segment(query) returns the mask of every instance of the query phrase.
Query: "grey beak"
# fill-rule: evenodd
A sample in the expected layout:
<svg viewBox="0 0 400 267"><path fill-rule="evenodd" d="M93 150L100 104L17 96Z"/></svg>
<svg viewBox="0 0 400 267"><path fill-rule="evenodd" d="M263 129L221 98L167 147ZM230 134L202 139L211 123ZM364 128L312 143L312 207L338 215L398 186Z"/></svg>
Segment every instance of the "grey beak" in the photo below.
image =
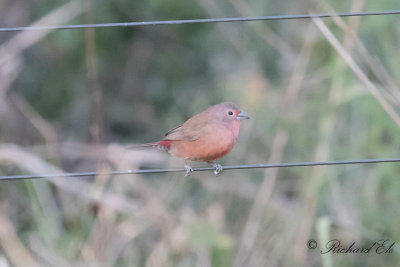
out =
<svg viewBox="0 0 400 267"><path fill-rule="evenodd" d="M251 117L248 117L246 113L242 111L239 111L241 112L237 115L236 119L239 120L251 119L249 118Z"/></svg>

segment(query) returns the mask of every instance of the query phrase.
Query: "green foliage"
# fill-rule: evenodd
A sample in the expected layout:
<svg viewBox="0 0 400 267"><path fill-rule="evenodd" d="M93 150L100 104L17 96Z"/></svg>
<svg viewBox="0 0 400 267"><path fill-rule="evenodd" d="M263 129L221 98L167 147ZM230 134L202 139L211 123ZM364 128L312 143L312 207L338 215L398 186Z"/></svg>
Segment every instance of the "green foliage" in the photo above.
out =
<svg viewBox="0 0 400 267"><path fill-rule="evenodd" d="M398 157L400 153L399 126L347 64L311 20L281 20L264 22L196 24L53 31L6 63L16 69L3 75L5 67L0 64L0 95L0 175L55 172L59 169L70 172L79 171L168 167L179 168L183 162L165 159L162 154L132 153L123 149L125 144L150 142L162 137L164 133L211 105L224 101L235 101L252 119L242 123L240 136L234 150L220 162L227 164L335 160L361 158ZM0 182L0 223L12 225L15 235L0 230L0 259L17 266L19 257L14 258L5 237L15 237L26 250L18 250L18 256L29 252L41 265L114 266L223 266L336 266L395 266L400 259L398 247L391 255L330 255L326 257L306 246L308 238L324 242L330 238L367 243L381 239L400 240L398 204L400 200L399 164L386 164L279 169L226 171L216 179L211 172L197 172L187 179L176 173L143 176L103 177L62 181L51 179L44 181ZM330 12L326 5L339 12L349 11L356 4L348 1L212 1L147 0L125 1L91 0L88 13L70 19L67 24L187 19L263 15L298 14ZM345 30L332 19L323 19L325 24L376 87L377 92L399 113L398 92L380 81L381 77L389 77L398 88L400 82L398 52L399 30L398 15L361 17L359 23L348 17L341 22L353 28L370 56L379 62L369 66L363 51ZM0 24L14 26L30 24L60 6L57 1L0 1ZM366 10L397 9L398 0L369 1L359 9ZM13 100L13 94L26 100L26 109ZM0 40L4 42L13 35L2 35ZM278 139L286 134L288 140Z"/></svg>

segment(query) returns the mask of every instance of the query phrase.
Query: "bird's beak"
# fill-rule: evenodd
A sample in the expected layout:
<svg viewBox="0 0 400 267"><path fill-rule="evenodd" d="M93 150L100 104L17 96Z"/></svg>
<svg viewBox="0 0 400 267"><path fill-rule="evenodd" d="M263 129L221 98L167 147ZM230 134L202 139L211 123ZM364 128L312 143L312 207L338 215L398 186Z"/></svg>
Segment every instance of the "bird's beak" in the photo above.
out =
<svg viewBox="0 0 400 267"><path fill-rule="evenodd" d="M248 117L246 113L242 111L239 111L241 112L237 115L236 119L239 120L251 119L249 118L251 117Z"/></svg>

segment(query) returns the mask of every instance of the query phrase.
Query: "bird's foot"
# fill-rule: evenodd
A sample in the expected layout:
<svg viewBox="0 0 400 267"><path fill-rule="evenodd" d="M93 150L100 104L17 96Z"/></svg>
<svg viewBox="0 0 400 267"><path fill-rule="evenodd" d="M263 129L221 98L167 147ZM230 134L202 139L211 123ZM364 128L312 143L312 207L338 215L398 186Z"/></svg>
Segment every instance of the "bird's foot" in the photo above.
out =
<svg viewBox="0 0 400 267"><path fill-rule="evenodd" d="M193 168L191 166L187 164L185 164L186 174L185 175L186 177L191 175L191 172L193 172Z"/></svg>
<svg viewBox="0 0 400 267"><path fill-rule="evenodd" d="M222 164L214 163L216 162L210 164L215 168L214 173L217 177L222 171L223 169L224 168L220 165Z"/></svg>

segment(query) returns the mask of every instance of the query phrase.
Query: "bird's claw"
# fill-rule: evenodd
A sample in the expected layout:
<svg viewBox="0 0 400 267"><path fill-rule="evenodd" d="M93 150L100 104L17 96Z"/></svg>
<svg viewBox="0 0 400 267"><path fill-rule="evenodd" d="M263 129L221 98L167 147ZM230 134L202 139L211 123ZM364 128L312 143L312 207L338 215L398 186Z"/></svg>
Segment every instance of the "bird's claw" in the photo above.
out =
<svg viewBox="0 0 400 267"><path fill-rule="evenodd" d="M222 172L223 168L220 164L216 163L212 163L212 166L215 168L214 173L217 177L221 172Z"/></svg>
<svg viewBox="0 0 400 267"><path fill-rule="evenodd" d="M186 171L185 176L186 177L191 175L191 172L193 172L193 168L191 166L186 164L185 167Z"/></svg>

